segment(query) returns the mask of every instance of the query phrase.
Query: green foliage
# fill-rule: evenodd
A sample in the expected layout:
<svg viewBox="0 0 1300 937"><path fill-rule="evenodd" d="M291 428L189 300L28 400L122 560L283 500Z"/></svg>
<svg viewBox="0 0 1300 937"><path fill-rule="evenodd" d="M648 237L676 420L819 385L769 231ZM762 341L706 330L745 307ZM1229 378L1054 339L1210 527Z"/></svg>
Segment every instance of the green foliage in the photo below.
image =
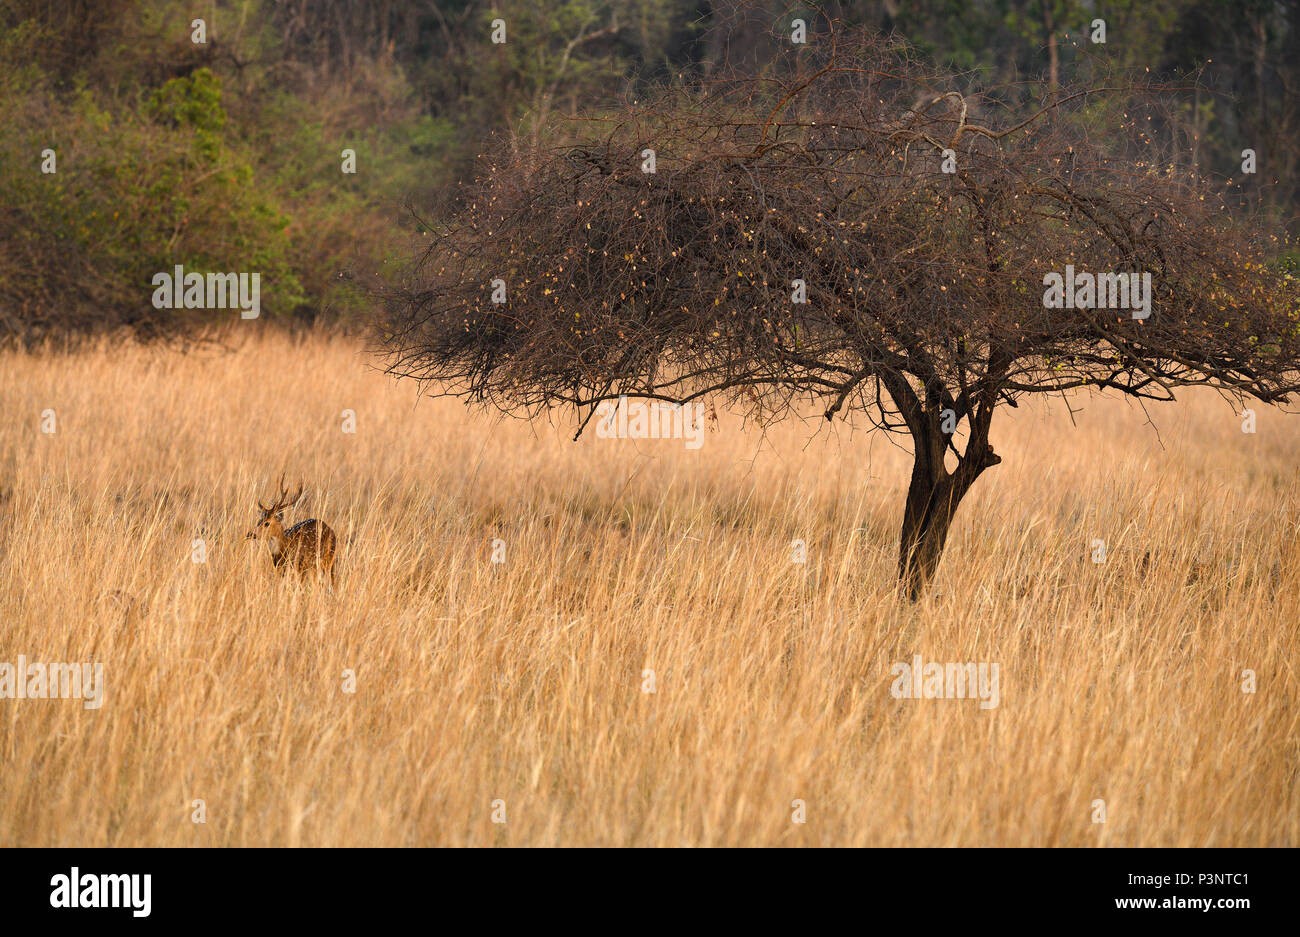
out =
<svg viewBox="0 0 1300 937"><path fill-rule="evenodd" d="M363 293L352 287L391 269L399 237L416 230L407 202L423 216L482 167L477 157L490 133L545 140L558 116L600 113L620 98L687 74L768 69L793 16L807 20L811 45L827 41L825 12L898 35L939 67L959 70L970 89L996 88L1009 109L1047 98L1050 48L1062 74L1123 68L1206 88L1181 102L1170 125L1152 126L1154 163L1181 154L1203 170L1234 179L1242 202L1295 227L1300 196L1300 116L1291 90L1300 85L1300 7L1252 0L920 0L903 4L754 1L703 5L695 0L438 0L422 5L377 5L364 0L288 5L265 0L214 0L200 11L184 0L0 0L0 321L0 333L117 324L163 326L180 314L148 307L150 274L175 265L262 272L267 317L345 317L366 311ZM1123 95L1083 102L1075 117L1098 138L1139 113ZM1248 146L1262 155L1259 174L1242 178L1239 153ZM192 44L188 24L198 14L208 20L209 43ZM1108 44L1088 43L1088 25L1097 16L1107 21ZM40 173L38 155L48 147L58 152L58 174ZM339 171L344 148L356 151L357 174ZM491 44L492 22L506 20L508 42ZM593 119L592 138L608 131Z"/></svg>
<svg viewBox="0 0 1300 937"><path fill-rule="evenodd" d="M104 108L85 90L63 103L48 98L19 122L14 107L36 102L8 99L0 108L0 121L25 131L0 137L0 197L10 216L7 236L0 239L0 300L26 310L48 306L41 318L81 326L76 307L92 302L93 324L127 323L165 332L179 316L211 319L228 313L152 309L150 279L180 263L190 270L260 272L263 281L263 311L271 316L291 312L307 299L294 265L288 230L290 218L275 195L260 184L249 153L224 141L220 81L205 69L157 88L140 108L111 111ZM46 148L56 151L57 173L42 174L32 157Z"/></svg>
<svg viewBox="0 0 1300 937"><path fill-rule="evenodd" d="M221 105L221 88L219 79L207 68L199 68L188 76L172 79L149 96L149 110L155 115L180 126L192 128L195 136L196 149L208 162L216 162L221 144L220 134L226 124L227 116Z"/></svg>

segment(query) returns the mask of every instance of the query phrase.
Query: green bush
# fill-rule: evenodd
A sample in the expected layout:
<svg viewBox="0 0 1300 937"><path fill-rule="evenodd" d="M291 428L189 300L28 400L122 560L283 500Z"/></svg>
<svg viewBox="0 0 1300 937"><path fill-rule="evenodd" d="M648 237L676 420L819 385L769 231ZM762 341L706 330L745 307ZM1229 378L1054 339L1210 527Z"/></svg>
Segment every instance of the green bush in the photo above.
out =
<svg viewBox="0 0 1300 937"><path fill-rule="evenodd" d="M0 123L23 129L0 138L0 200L8 217L0 236L0 311L9 330L30 338L61 330L84 331L126 324L146 333L162 332L231 314L215 310L155 310L151 304L153 275L181 263L187 270L261 273L263 314L273 316L291 313L308 300L295 267L289 233L290 218L276 195L254 171L249 152L226 141L220 82L210 70L202 69L167 82L135 109L103 110L85 90L62 103L43 91L0 103ZM57 172L43 174L39 154L46 149L55 150Z"/></svg>

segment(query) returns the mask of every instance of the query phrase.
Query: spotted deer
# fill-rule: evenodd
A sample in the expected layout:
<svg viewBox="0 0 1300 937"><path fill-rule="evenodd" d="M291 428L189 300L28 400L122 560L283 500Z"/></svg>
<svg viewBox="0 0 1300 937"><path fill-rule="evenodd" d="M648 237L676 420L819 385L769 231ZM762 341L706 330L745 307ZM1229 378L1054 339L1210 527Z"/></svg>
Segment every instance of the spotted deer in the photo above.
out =
<svg viewBox="0 0 1300 937"><path fill-rule="evenodd" d="M333 568L336 546L335 532L322 521L314 518L302 521L286 530L283 526L283 509L296 505L303 492L301 484L295 494L289 495L282 476L279 485L279 495L269 507L258 500L257 505L261 513L259 520L246 535L246 540L263 539L267 542L275 568L284 571L287 567L296 569L302 576L312 571L329 574L332 583L334 578Z"/></svg>

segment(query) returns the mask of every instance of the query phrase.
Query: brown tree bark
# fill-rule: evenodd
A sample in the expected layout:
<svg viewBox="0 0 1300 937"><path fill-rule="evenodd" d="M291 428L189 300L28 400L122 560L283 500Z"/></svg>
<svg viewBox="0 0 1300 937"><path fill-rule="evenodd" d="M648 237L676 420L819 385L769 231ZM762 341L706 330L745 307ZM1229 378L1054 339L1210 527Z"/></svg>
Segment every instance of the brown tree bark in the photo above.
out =
<svg viewBox="0 0 1300 937"><path fill-rule="evenodd" d="M949 438L941 429L940 411L924 411L911 427L915 448L914 464L900 534L899 579L910 600L917 601L937 569L957 507L974 482L985 469L1002 462L988 444L988 421L977 421L971 438L955 469L949 473L943 461Z"/></svg>

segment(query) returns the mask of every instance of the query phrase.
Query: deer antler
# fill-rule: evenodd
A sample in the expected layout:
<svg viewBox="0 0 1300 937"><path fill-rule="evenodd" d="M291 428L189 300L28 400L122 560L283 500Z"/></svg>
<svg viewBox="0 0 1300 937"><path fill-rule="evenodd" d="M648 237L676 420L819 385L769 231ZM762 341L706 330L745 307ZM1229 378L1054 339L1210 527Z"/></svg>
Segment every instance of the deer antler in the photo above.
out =
<svg viewBox="0 0 1300 937"><path fill-rule="evenodd" d="M303 485L299 485L297 491L292 496L288 496L288 490L284 483L284 475L283 472L278 484L279 490L277 498L271 507L263 506L259 499L258 505L261 510L268 514L276 513L285 508L294 505L301 498L303 491Z"/></svg>

